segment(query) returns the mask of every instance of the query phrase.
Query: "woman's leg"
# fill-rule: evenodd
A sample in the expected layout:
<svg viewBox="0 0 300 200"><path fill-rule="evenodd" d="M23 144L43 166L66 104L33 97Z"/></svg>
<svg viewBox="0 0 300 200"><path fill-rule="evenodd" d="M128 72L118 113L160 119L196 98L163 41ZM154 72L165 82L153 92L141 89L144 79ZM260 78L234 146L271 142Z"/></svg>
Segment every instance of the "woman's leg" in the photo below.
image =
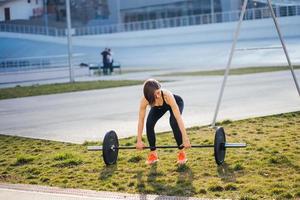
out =
<svg viewBox="0 0 300 200"><path fill-rule="evenodd" d="M155 125L160 118L165 114L167 110L154 108L151 108L151 109L148 115L146 124L146 128L147 136L151 152L152 150L153 152L156 148L155 149L156 144L156 140L155 133L154 129Z"/></svg>
<svg viewBox="0 0 300 200"><path fill-rule="evenodd" d="M170 125L172 129L174 136L175 139L177 144L179 147L179 149L180 149L184 148L179 146L183 143L182 138L182 134L179 127L176 119L171 109L170 114L169 122L170 120ZM181 99L176 99L176 101L180 111L180 114L182 114L184 106L184 103L182 99L180 98Z"/></svg>

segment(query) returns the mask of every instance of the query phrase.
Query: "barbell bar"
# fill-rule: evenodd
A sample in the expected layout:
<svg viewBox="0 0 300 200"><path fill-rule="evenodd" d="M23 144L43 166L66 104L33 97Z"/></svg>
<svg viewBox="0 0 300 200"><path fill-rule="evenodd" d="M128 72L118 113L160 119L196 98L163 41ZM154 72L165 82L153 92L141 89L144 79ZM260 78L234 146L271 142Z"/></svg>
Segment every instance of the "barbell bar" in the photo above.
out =
<svg viewBox="0 0 300 200"><path fill-rule="evenodd" d="M224 146L226 148L242 148L248 146L244 143L225 143ZM118 149L136 149L136 147L134 146L118 146L120 147L111 146L112 151L113 150ZM101 146L89 146L88 145L87 150L92 151L99 151L103 150L103 147ZM192 145L191 148L212 148L215 146L213 145ZM157 146L154 148L159 148L163 149L168 148L178 148L178 146ZM142 148L145 149L149 149L152 147L146 146Z"/></svg>
<svg viewBox="0 0 300 200"><path fill-rule="evenodd" d="M89 146L88 145L87 150L92 151L102 151L102 153L103 159L106 165L111 165L117 163L118 151L122 149L136 149L136 147L134 146L119 146L118 136L114 130L107 132L104 138L103 142L103 146ZM226 137L225 132L223 127L218 127L216 130L215 134L214 145L210 144L194 145L190 146L193 148L214 148L214 154L215 160L218 165L220 165L224 162L225 158L226 150L228 148L244 148L248 145L245 143L226 143ZM178 148L178 146L156 146L156 148L163 148L161 149L170 148ZM147 146L142 149L149 149L152 147Z"/></svg>

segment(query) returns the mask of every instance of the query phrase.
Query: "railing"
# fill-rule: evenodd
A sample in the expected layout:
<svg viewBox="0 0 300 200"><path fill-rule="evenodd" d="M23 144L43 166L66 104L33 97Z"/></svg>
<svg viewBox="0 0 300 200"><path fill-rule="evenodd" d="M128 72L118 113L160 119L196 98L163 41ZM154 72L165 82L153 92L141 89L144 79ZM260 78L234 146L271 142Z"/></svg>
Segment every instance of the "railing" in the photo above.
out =
<svg viewBox="0 0 300 200"><path fill-rule="evenodd" d="M56 56L51 56L35 57L13 58L0 59L0 73L9 72L15 72L33 70L37 70L41 69L43 70L47 69L60 68L68 67L68 59L67 55L58 55ZM80 65L81 59L83 56L83 54L74 54L73 57L72 64L78 66Z"/></svg>
<svg viewBox="0 0 300 200"><path fill-rule="evenodd" d="M61 29L50 27L39 26L25 25L13 24L1 23L0 26L0 32L12 32L16 33L33 34L43 35L56 36L65 36L65 29Z"/></svg>
<svg viewBox="0 0 300 200"><path fill-rule="evenodd" d="M100 26L84 27L75 29L75 35L93 35L106 34L120 32L124 32L146 30L157 29L175 27L198 25L215 23L230 22L239 20L240 11L232 11L230 12L223 12L211 14L206 14L186 16L169 18L164 18L153 20L132 22L128 23L110 25ZM271 16L268 7L262 8L248 9L245 15L245 20L254 20L259 19L270 18ZM274 8L277 17L293 16L300 15L300 6L286 6L282 7Z"/></svg>
<svg viewBox="0 0 300 200"><path fill-rule="evenodd" d="M230 12L223 12L211 14L206 14L186 16L177 17L169 18L164 18L153 20L143 21L139 21L127 23L108 25L94 26L90 26L79 28L74 28L74 35L78 36L87 35L93 35L106 34L120 32L124 32L146 30L166 28L187 26L217 23L237 21L240 15L240 11L232 11ZM8 32L23 33L45 35L60 37L62 36L66 36L66 30L51 27L33 26L24 25L8 24L3 24L3 22L0 26L0 32ZM245 20L254 20L259 19L270 18L271 16L267 7L263 8L247 9L245 16ZM274 8L275 13L277 17L293 16L300 15L300 6L283 6Z"/></svg>

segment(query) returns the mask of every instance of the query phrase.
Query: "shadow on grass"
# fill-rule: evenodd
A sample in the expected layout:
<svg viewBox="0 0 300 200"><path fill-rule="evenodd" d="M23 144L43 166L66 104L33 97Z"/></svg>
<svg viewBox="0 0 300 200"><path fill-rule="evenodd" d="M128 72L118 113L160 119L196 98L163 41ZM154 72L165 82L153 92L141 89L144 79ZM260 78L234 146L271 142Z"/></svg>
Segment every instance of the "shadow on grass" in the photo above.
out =
<svg viewBox="0 0 300 200"><path fill-rule="evenodd" d="M111 177L117 169L117 164L112 165L104 166L101 171L99 177L100 180L105 180Z"/></svg>
<svg viewBox="0 0 300 200"><path fill-rule="evenodd" d="M225 182L236 182L236 178L234 172L234 170L230 168L230 167L227 163L223 163L222 165L217 166L217 172L219 177Z"/></svg>
<svg viewBox="0 0 300 200"><path fill-rule="evenodd" d="M194 175L192 171L189 167L185 165L179 166L177 167L176 172L178 172L178 175L177 180L175 185L173 184L157 178L160 177L169 176L167 175L157 171L157 164L155 164L151 166L147 179L146 183L151 187L151 190L147 189L145 184L142 178L143 175L142 172L138 172L137 177L137 179L138 185L137 185L139 193L141 193L140 198L140 200L146 200L148 196L144 194L149 193L151 193L159 195L159 196L154 199L156 200L165 199L167 198L163 195L174 196L182 196L178 198L175 199L181 200L185 200L189 199L189 197L194 195L195 193L195 189L193 185Z"/></svg>

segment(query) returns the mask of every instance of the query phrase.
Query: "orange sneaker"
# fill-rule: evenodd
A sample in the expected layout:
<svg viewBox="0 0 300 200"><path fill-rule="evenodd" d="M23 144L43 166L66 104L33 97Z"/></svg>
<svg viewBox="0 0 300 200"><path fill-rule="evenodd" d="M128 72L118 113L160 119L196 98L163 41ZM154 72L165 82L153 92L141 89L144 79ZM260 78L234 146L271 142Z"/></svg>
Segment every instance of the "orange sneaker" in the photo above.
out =
<svg viewBox="0 0 300 200"><path fill-rule="evenodd" d="M147 161L146 159L146 164L150 165L156 163L158 160L159 162L158 156L156 151L151 151L148 156Z"/></svg>
<svg viewBox="0 0 300 200"><path fill-rule="evenodd" d="M177 161L178 162L176 163L181 165L186 163L187 161L186 154L184 150L180 150L178 153Z"/></svg>

